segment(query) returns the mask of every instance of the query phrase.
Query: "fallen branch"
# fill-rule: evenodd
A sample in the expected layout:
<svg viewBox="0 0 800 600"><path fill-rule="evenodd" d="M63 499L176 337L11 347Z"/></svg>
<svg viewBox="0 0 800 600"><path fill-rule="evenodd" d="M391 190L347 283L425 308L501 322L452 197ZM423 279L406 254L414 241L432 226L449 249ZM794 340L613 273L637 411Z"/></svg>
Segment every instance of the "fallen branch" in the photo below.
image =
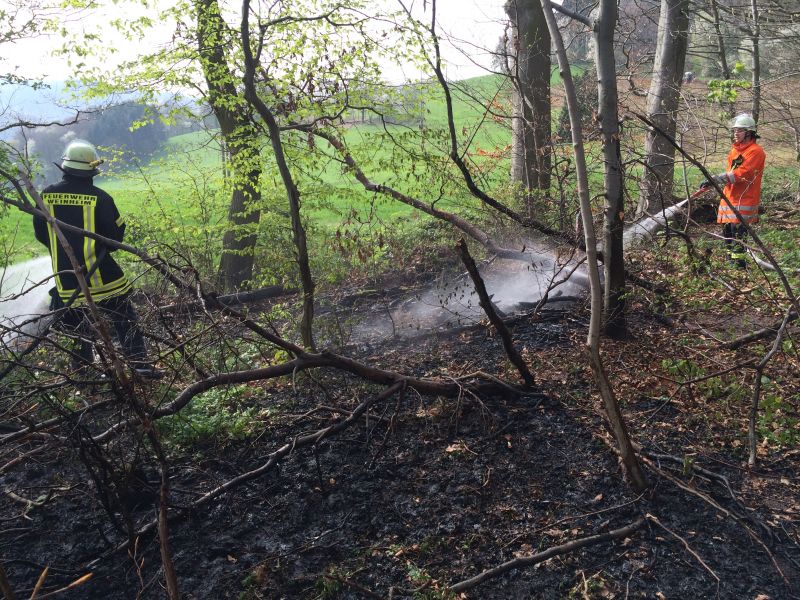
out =
<svg viewBox="0 0 800 600"><path fill-rule="evenodd" d="M48 420L28 426L15 432L0 436L0 446L26 437L33 434L72 420L79 421L88 413L94 411L105 408L114 403L114 400L105 400L62 416L54 417Z"/></svg>
<svg viewBox="0 0 800 600"><path fill-rule="evenodd" d="M750 343L777 334L785 319L781 319L770 326L732 340L722 343L721 346L726 349L736 349ZM797 320L799 314L793 310L789 314L789 319L787 323Z"/></svg>
<svg viewBox="0 0 800 600"><path fill-rule="evenodd" d="M278 285L274 285L254 290L219 296L216 296L216 300L224 306L228 307L294 294L299 291L294 288L288 288ZM158 307L159 312L187 311L194 310L205 310L205 303L197 302L190 303L179 303Z"/></svg>
<svg viewBox="0 0 800 600"><path fill-rule="evenodd" d="M373 367L334 353L309 354L301 351L301 356L281 364L255 369L218 374L191 384L179 393L172 402L164 405L152 412L150 418L154 420L175 414L183 408L196 396L213 388L225 385L238 384L290 375L309 369L327 367L334 368L357 375L368 381L385 385L395 385L399 384L424 394L448 397L458 397L466 387L476 393L507 393L513 389L507 384L497 383L493 381L477 384L468 384L457 381L442 381L405 376L395 372ZM118 431L138 422L135 417L117 423L93 438L96 443L104 442Z"/></svg>
<svg viewBox="0 0 800 600"><path fill-rule="evenodd" d="M576 539L571 541L528 556L516 558L484 571L473 577L461 581L449 587L449 591L456 593L465 591L473 588L490 579L494 578L512 570L530 566L540 563L550 558L575 551L586 547L626 537L641 528L646 522L643 516L633 522L623 527L600 534Z"/></svg>
<svg viewBox="0 0 800 600"><path fill-rule="evenodd" d="M2 465L0 465L0 474L5 472L17 464L23 462L29 458L46 450L52 449L53 445L49 443L45 443L27 452L21 454Z"/></svg>

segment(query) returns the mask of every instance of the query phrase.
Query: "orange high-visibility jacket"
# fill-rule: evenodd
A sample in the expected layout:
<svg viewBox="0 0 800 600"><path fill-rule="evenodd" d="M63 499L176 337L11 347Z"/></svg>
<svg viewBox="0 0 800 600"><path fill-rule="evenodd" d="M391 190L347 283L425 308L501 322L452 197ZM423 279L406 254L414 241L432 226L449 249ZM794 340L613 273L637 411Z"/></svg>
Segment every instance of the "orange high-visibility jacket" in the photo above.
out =
<svg viewBox="0 0 800 600"><path fill-rule="evenodd" d="M746 223L758 223L758 206L760 202L760 193L765 160L765 151L753 140L748 140L739 144L734 144L728 155L727 168L728 179L734 182L726 185L723 191L730 202L741 214ZM717 223L739 223L738 219L725 201L721 200L719 205Z"/></svg>

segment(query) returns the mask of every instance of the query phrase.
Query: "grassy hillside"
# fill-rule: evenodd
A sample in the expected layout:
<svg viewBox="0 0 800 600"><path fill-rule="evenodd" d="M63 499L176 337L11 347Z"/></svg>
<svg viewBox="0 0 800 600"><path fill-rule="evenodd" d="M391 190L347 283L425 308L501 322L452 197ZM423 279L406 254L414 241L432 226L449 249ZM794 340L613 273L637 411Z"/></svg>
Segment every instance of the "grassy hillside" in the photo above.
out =
<svg viewBox="0 0 800 600"><path fill-rule="evenodd" d="M121 211L140 226L172 224L168 230L180 240L188 229L204 224L211 229L224 225L226 205L221 149L214 132L197 132L173 137L145 165L112 161L104 165L102 174L94 182L113 195ZM371 217L390 222L412 214L410 207L366 194L350 173L344 173L340 162L332 157L310 165L300 163L294 174L305 197L305 215L317 228L335 229L347 215L355 219ZM376 121L353 124L347 128L345 140L373 181L400 186L425 198L428 193L421 181L412 191L402 184L406 178L396 167L398 150L388 139L400 140L406 151L416 151L415 144L419 144L419 126L413 123L382 125ZM504 97L499 77L489 76L459 83L453 90L456 121L473 148L487 149L507 145L510 134L505 127L486 117L473 98ZM33 239L28 217L9 210L0 223L0 233L12 260L41 253L42 248ZM429 129L443 128L447 122L443 97L435 86L428 86L419 92L424 99L422 123ZM265 148L264 193L279 210L285 196L281 181L271 169L271 149ZM445 136L428 136L429 151L444 157L448 150ZM284 141L291 153L295 139L287 135Z"/></svg>
<svg viewBox="0 0 800 600"><path fill-rule="evenodd" d="M95 182L112 194L131 224L132 240L141 243L171 243L187 248L201 247L207 264L214 264L225 226L228 196L221 150L215 132L197 132L173 137L146 163L109 162ZM371 181L388 185L447 210L474 212L480 208L476 200L466 193L458 172L448 160L449 144L444 96L436 81L400 89L404 109L386 105L387 121L383 123L374 113L351 113L344 133L346 144ZM407 206L382 195L366 193L330 147L317 141L312 154L307 136L287 133L282 140L293 163L293 172L303 197L303 210L314 242L321 248L337 235L382 235L385 231L400 235L417 228L428 219ZM491 75L453 83L451 88L459 147L473 164L475 177L481 187L511 203L508 185L510 134L508 120L496 116L510 111L510 91L503 77ZM262 237L265 246L287 243L285 190L273 164L271 149L265 141L264 155ZM43 248L34 241L28 217L9 209L0 220L0 237L6 254L12 261L42 253ZM766 142L770 156L764 187L775 188L796 171L786 143ZM628 125L624 142L631 197L635 199L642 139L636 129ZM710 170L722 169L728 146L725 130L711 130L711 137L719 143L702 147ZM587 144L595 196L601 192L603 164L596 141ZM561 171L571 163L571 145L566 144L556 149ZM553 196L572 194L573 179L568 176ZM709 139L703 130L685 134L686 141ZM701 179L695 168L687 168L690 187ZM552 80L554 99L560 95L560 79L555 71ZM704 108L706 123L713 123L714 107ZM682 182L683 174L679 165L675 177ZM554 130L559 111L553 110ZM415 114L402 113L408 109L417 109Z"/></svg>

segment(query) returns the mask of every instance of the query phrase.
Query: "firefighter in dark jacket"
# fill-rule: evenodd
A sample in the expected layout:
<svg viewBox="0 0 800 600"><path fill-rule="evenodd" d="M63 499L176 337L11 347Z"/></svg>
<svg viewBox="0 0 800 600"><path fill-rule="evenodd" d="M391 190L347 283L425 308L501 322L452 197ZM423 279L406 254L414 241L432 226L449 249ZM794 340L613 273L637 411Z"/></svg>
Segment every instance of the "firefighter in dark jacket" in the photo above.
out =
<svg viewBox="0 0 800 600"><path fill-rule="evenodd" d="M123 240L125 224L111 196L93 184L93 177L99 173L97 168L101 163L94 145L82 140L74 140L66 146L60 167L64 175L60 182L47 187L40 193L45 207L55 219L119 242ZM81 264L93 300L112 324L123 351L139 376L159 376L159 372L148 363L146 345L137 323L138 317L130 300L131 284L111 254L113 249L96 240L62 228L62 232L66 238L74 255ZM63 325L81 339L77 352L83 367L93 362L92 345L87 336L91 330L84 310L80 307L85 301L70 262L53 229L44 218L34 215L33 224L36 237L50 252L56 285L52 292L51 310L62 307L75 297L62 318Z"/></svg>

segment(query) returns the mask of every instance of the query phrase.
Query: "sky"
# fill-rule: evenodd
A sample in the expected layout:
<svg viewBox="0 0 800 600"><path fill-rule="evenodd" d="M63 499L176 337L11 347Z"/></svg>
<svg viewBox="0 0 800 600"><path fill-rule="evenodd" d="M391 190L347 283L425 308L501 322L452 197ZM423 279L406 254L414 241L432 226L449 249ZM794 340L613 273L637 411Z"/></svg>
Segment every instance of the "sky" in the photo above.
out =
<svg viewBox="0 0 800 600"><path fill-rule="evenodd" d="M490 67L491 59L486 51L495 48L498 40L503 33L503 0L437 0L438 23L441 29L443 55L447 64L447 77L453 79L463 79L485 73L481 67ZM63 42L61 36L44 36L8 44L0 51L0 66L3 72L12 72L29 77L40 77L46 80L59 81L66 79L70 72L66 59L51 55ZM107 53L94 59L106 65L112 64L116 60L133 58L142 49L151 49L165 43L172 36L172 26L163 23L137 41L122 40L118 34L104 43L117 51ZM82 14L78 17L61 23L71 34L79 36L83 30L97 34L111 33L112 29L108 24L108 20L119 17L120 6L106 0L100 0L103 8ZM431 0L406 0L407 5L412 5L415 13L430 15ZM389 79L397 80L405 76L400 71L386 73ZM449 36L462 50L457 49L446 41ZM0 0L0 10L6 0ZM414 74L405 74L407 78Z"/></svg>

